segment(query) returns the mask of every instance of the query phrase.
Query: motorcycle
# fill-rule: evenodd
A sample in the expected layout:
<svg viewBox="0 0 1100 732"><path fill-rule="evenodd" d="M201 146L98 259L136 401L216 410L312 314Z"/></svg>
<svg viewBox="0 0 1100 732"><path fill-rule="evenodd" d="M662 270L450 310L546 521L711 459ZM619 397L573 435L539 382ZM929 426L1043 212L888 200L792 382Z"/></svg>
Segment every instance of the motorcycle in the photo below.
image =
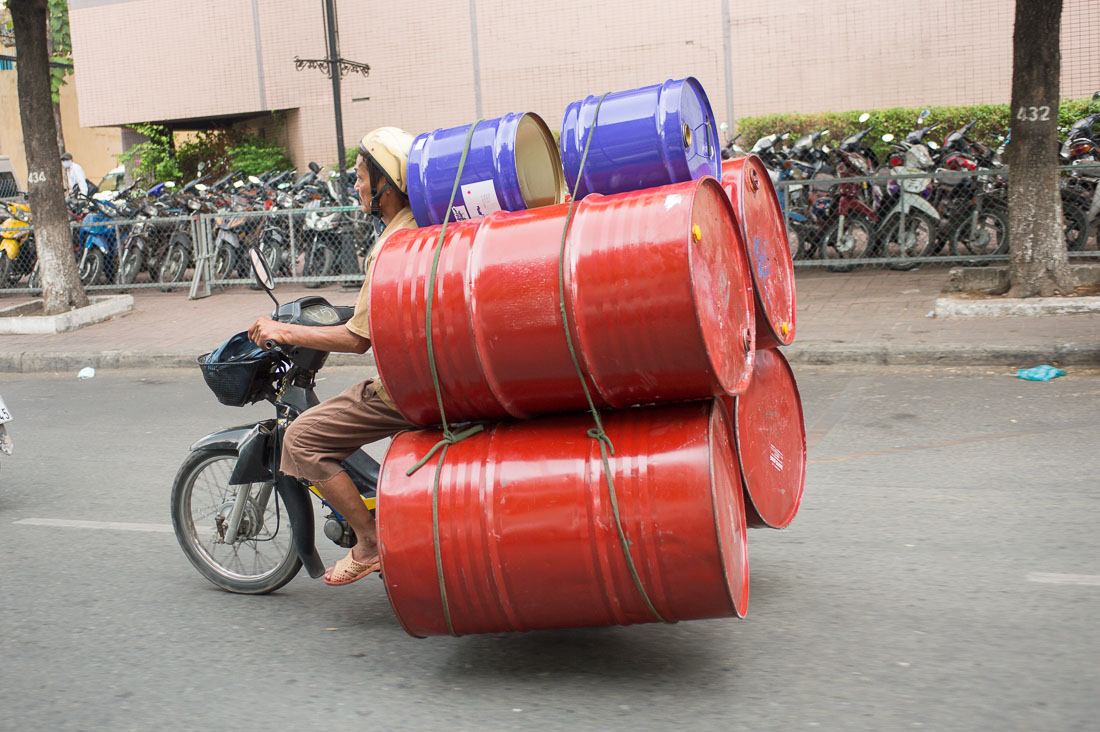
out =
<svg viewBox="0 0 1100 732"><path fill-rule="evenodd" d="M103 277L109 282L113 281L116 264L118 244L115 228L112 224L119 213L111 202L86 199L92 210L82 219L79 231L79 238L81 253L78 264L78 272L82 285L94 285Z"/></svg>
<svg viewBox="0 0 1100 732"><path fill-rule="evenodd" d="M887 163L892 173L907 178L887 183L885 194L880 191L879 217L880 223L876 232L876 249L881 255L895 260L887 265L890 269L907 270L916 268L919 264L904 260L934 255L941 244L937 237L942 216L927 199L932 189L932 177L907 177L927 173L935 164L930 150L934 143L924 144L924 137L941 123L928 126L920 126L907 134L902 143L894 145ZM923 122L931 113L926 108L918 117L918 123ZM888 133L882 137L884 142L893 142L894 136Z"/></svg>
<svg viewBox="0 0 1100 732"><path fill-rule="evenodd" d="M16 286L20 278L33 270L36 260L36 252L33 235L31 211L25 203L5 202L9 216L0 223L0 288Z"/></svg>
<svg viewBox="0 0 1100 732"><path fill-rule="evenodd" d="M218 587L241 594L266 594L285 586L304 565L312 578L321 577L325 568L316 550L311 492L329 511L323 531L332 542L349 549L357 540L348 523L323 497L315 487L279 471L282 438L289 423L319 401L315 391L316 378L329 353L302 347L283 346L270 341L258 347L248 341L246 333L239 333L213 352L198 359L205 381L221 403L237 407L263 400L273 404L275 418L213 432L195 442L174 479L171 501L173 531L184 553L200 573ZM320 296L307 296L281 306L273 295L274 282L271 270L257 247L248 249L255 279L275 303L274 320L321 327L345 323L353 316L353 307L333 306ZM343 463L369 510L375 510L379 463L359 449Z"/></svg>
<svg viewBox="0 0 1100 732"><path fill-rule="evenodd" d="M369 235L368 223L359 211L352 212L338 210L325 213L315 210L306 214L304 225L304 232L306 258L303 270L303 276L319 278L338 275L362 272L357 255L360 243ZM346 205L347 197L341 195L339 183L331 177L326 183L327 205L340 206ZM307 204L307 208L319 209L322 205L321 199L316 199ZM306 287L319 287L324 283L319 279L304 283Z"/></svg>
<svg viewBox="0 0 1100 732"><path fill-rule="evenodd" d="M1100 166L1100 134L1093 133L1100 120L1100 113L1093 113L1078 120L1072 125L1060 150L1059 155L1061 165L1087 166L1070 174L1062 189L1063 209L1067 247L1071 251L1084 249L1090 236L1090 229L1097 230L1100 219ZM1094 93L1090 106L1100 101L1100 91ZM1094 232L1100 240L1100 231Z"/></svg>
<svg viewBox="0 0 1100 732"><path fill-rule="evenodd" d="M10 456L13 452L13 444L11 439L7 432L7 423L11 422L13 418L1 395L0 398L0 452Z"/></svg>
<svg viewBox="0 0 1100 732"><path fill-rule="evenodd" d="M944 224L940 232L941 241L947 244L952 255L1000 255L1008 252L1008 228L1007 195L996 186L984 185L983 176L966 175L966 171L976 171L979 167L987 168L992 165L991 150L969 138L968 134L975 124L975 120L947 135L938 153L936 185L933 190L931 201L942 217Z"/></svg>

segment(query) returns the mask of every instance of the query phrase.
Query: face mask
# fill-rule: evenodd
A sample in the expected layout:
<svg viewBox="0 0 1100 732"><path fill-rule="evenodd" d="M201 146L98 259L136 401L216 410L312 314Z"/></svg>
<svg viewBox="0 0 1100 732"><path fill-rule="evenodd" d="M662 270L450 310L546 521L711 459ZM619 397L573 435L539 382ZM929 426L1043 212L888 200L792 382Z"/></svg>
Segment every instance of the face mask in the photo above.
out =
<svg viewBox="0 0 1100 732"><path fill-rule="evenodd" d="M63 168L67 169L71 167L72 165L72 161L70 160L64 160L66 161L62 161L62 164Z"/></svg>

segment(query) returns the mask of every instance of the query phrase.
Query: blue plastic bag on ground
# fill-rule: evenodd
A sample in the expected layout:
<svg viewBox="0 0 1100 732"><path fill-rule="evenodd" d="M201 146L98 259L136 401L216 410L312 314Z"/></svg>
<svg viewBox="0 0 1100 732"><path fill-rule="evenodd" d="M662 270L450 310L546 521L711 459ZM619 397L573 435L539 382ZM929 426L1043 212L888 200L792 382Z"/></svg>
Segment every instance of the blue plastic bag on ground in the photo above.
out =
<svg viewBox="0 0 1100 732"><path fill-rule="evenodd" d="M1018 378L1027 380L1036 381L1047 382L1055 378L1066 375L1066 371L1045 364L1028 369L1019 369L1017 373Z"/></svg>

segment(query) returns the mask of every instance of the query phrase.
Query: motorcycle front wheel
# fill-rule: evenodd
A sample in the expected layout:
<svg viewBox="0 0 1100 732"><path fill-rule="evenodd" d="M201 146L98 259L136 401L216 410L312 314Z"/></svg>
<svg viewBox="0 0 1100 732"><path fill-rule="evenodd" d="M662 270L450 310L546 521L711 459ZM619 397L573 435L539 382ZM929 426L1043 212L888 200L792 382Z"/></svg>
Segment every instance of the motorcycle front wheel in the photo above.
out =
<svg viewBox="0 0 1100 732"><path fill-rule="evenodd" d="M322 277L331 275L333 271L334 259L334 252L328 246L320 247L314 246L308 253L303 271L303 275L307 277ZM320 288L324 283L320 281L310 281L302 283L306 288Z"/></svg>
<svg viewBox="0 0 1100 732"><path fill-rule="evenodd" d="M937 238L938 222L921 211L913 210L904 216L904 229L899 216L892 217L890 229L883 235L883 256L894 259L886 265L890 269L904 271L915 269L920 266L919 262L905 261L912 258L933 256L942 244Z"/></svg>
<svg viewBox="0 0 1100 732"><path fill-rule="evenodd" d="M122 259L120 267L120 284L133 284L142 268L144 261L144 257L141 249L135 246L128 248Z"/></svg>
<svg viewBox="0 0 1100 732"><path fill-rule="evenodd" d="M872 222L863 215L852 215L845 218L843 230L840 226L840 218L836 217L825 229L818 244L818 256L827 263L825 268L834 272L849 272L855 269L857 260L867 257L874 246L874 232Z"/></svg>
<svg viewBox="0 0 1100 732"><path fill-rule="evenodd" d="M171 515L175 535L186 556L203 576L218 587L238 594L266 594L283 587L299 572L302 563L294 547L290 523L277 498L273 483L252 483L245 498L238 487L229 485L228 480L237 461L236 450L195 451L184 462L174 480L171 501ZM237 538L231 545L224 542L225 532L235 504L240 499L245 500Z"/></svg>
<svg viewBox="0 0 1100 732"><path fill-rule="evenodd" d="M0 288L13 287L16 283L17 277L12 275L12 260L7 256L6 252L0 252Z"/></svg>
<svg viewBox="0 0 1100 732"><path fill-rule="evenodd" d="M96 284L105 268L105 261L103 252L99 248L91 247L82 259L79 266L79 277L82 284L86 286Z"/></svg>
<svg viewBox="0 0 1100 732"><path fill-rule="evenodd" d="M168 285L181 281L188 266L190 257L187 248L174 244L163 258L158 273L158 280L161 284ZM172 288L162 288L166 291Z"/></svg>

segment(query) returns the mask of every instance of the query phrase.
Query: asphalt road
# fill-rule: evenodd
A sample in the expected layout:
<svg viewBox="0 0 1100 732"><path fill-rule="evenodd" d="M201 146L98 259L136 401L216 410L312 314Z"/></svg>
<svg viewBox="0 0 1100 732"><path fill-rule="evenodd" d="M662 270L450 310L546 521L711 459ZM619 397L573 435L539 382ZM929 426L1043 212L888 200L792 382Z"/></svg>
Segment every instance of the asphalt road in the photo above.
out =
<svg viewBox="0 0 1100 732"><path fill-rule="evenodd" d="M70 374L0 374L0 391L16 418L10 427L16 448L0 473L0 728L5 730L302 729L423 730L1096 730L1100 713L1100 533L1096 529L1100 490L1100 373L1076 372L1048 384L1020 381L1004 370L797 368L805 406L811 460L802 510L788 531L750 531L751 603L747 619L417 641L399 628L377 579L332 589L302 574L279 593L263 597L236 596L217 590L193 570L168 529L170 483L191 442L214 428L269 414L264 405L236 410L216 404L195 370L105 371L85 382ZM149 525L149 531L51 526L60 519ZM358 377L351 369L330 369L320 391L327 396ZM343 551L327 544L322 555L333 560Z"/></svg>

